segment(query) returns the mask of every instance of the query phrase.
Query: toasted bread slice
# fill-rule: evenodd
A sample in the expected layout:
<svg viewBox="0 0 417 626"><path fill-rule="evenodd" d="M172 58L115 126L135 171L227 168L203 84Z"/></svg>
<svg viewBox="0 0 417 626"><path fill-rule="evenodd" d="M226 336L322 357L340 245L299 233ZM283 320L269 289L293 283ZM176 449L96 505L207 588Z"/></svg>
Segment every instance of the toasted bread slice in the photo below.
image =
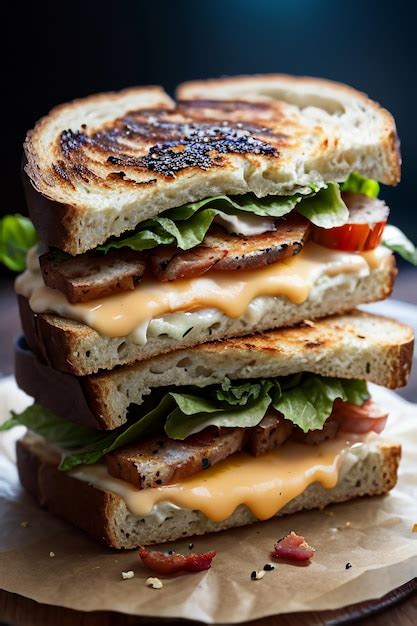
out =
<svg viewBox="0 0 417 626"><path fill-rule="evenodd" d="M83 421L89 425L95 419L97 428L113 429L126 422L130 405L140 405L153 388L193 385L201 387L222 382L227 377L233 380L285 376L305 371L325 376L366 380L392 389L406 385L411 366L413 345L413 331L409 327L389 319L356 311L347 315L322 319L313 324L281 329L247 337L200 345L190 349L181 350L102 373L79 378L56 371L38 361L33 354L18 348L16 354L16 379L19 386L42 405L73 421ZM85 416L82 406L89 407Z"/></svg>
<svg viewBox="0 0 417 626"><path fill-rule="evenodd" d="M371 269L369 276L353 278L350 274L330 278L317 290L311 293L304 303L297 305L283 297L265 298L262 315L255 319L245 317L233 319L220 314L215 324L202 327L197 313L188 313L189 328L196 329L181 338L168 337L163 335L149 336L146 345L139 345L127 337L112 338L101 335L87 325L52 314L34 314L25 298L19 295L19 306L23 330L29 346L47 363L59 370L79 375L87 375L102 369L111 369L118 365L128 364L174 350L186 348L201 343L237 336L242 336L274 328L293 325L306 320L313 320L328 315L343 313L361 304L384 299L390 295L396 273L394 256L390 255L379 268Z"/></svg>
<svg viewBox="0 0 417 626"><path fill-rule="evenodd" d="M26 163L25 170L29 211L41 238L46 243L75 255L94 248L112 236L117 236L166 209L214 195L253 193L260 197L272 194L287 195L299 191L309 192L311 184L345 180L354 169L388 184L398 183L400 165L395 124L391 115L360 92L337 83L276 75L268 77L239 78L182 86L179 91L181 98L197 97L206 89L212 100L190 100L177 105L158 87L138 87L115 93L99 94L56 107L28 133L25 144Z"/></svg>
<svg viewBox="0 0 417 626"><path fill-rule="evenodd" d="M112 547L119 549L131 549L144 545L173 541L179 538L219 531L234 527L248 525L257 521L246 507L241 506L228 518L222 522L212 522L200 512L182 509L170 510L162 515L156 512L144 517L135 517L128 509L124 500L119 496L99 489L58 470L54 462L54 457L29 434L17 444L17 463L20 480L25 489L32 494L38 504ZM311 485L299 496L288 503L277 515L291 514L303 510L322 508L332 503L343 502L361 496L383 495L395 486L401 453L400 445L382 443L368 448L366 455L359 455L357 461L352 463L353 449L346 458L346 464L342 461L338 484L333 489L325 489L318 483Z"/></svg>

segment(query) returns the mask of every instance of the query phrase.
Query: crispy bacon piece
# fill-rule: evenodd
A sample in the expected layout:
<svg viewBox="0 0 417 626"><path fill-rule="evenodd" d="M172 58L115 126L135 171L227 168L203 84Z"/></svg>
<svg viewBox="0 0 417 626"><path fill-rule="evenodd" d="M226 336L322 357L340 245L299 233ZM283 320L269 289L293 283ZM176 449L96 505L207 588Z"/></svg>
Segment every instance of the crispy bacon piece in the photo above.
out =
<svg viewBox="0 0 417 626"><path fill-rule="evenodd" d="M310 560L315 555L315 549L308 545L304 538L291 531L291 533L278 541L274 546L274 549L272 553L272 557L298 562L302 562Z"/></svg>
<svg viewBox="0 0 417 626"><path fill-rule="evenodd" d="M197 572L206 570L210 568L213 560L217 553L216 551L211 551L199 554L192 554L185 556L181 554L173 552L170 554L141 547L138 552L139 556L144 564L151 570L160 575L168 575L180 572Z"/></svg>
<svg viewBox="0 0 417 626"><path fill-rule="evenodd" d="M357 405L339 400L335 400L332 416L340 423L340 430L347 432L363 434L373 431L377 433L381 433L385 427L388 416L388 412L380 407L372 399L368 399L363 405Z"/></svg>

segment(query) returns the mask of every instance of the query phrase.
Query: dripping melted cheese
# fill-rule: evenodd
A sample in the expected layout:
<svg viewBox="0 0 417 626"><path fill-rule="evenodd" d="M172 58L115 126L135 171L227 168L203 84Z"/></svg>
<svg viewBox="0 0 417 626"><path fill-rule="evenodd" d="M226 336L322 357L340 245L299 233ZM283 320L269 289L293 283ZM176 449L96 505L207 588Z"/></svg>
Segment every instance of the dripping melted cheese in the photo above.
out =
<svg viewBox="0 0 417 626"><path fill-rule="evenodd" d="M141 517L149 515L161 505L171 504L184 509L201 511L212 522L220 522L228 518L241 505L247 506L258 520L265 520L273 516L292 500L304 492L308 486L316 482L328 489L335 487L338 481L340 467L345 457L351 452L355 453L356 449L366 447L358 436L351 435L347 438L338 438L313 447L293 442L287 443L260 457L253 457L246 453L238 453L211 467L176 484L139 490L129 483L109 475L105 465L83 466L71 472L72 477L85 481L102 490L114 493L124 499L130 512L136 516Z"/></svg>
<svg viewBox="0 0 417 626"><path fill-rule="evenodd" d="M125 337L153 319L172 313L182 311L190 312L211 308L221 312L230 318L239 318L245 314L252 301L260 296L285 297L295 304L301 304L308 298L311 290L321 277L345 274L365 276L382 262L389 252L381 247L365 254L348 253L329 250L309 241L301 253L288 259L257 270L243 271L212 271L193 279L181 279L167 283L161 283L151 278L145 278L134 290L117 294L82 304L70 304L63 293L45 286L37 264L33 258L29 259L28 268L16 281L16 291L29 299L31 309L36 313L54 312L64 317L85 323L102 335L112 337Z"/></svg>

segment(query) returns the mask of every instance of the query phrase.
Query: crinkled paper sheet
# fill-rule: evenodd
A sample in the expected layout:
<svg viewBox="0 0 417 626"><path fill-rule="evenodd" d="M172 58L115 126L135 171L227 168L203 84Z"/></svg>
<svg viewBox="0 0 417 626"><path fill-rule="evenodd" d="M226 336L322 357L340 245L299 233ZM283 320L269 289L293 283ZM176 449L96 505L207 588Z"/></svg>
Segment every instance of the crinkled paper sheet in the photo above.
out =
<svg viewBox="0 0 417 626"><path fill-rule="evenodd" d="M219 552L211 570L197 574L179 576L163 580L164 587L158 590L145 587L145 581L149 574L141 566L136 551L122 552L112 551L91 540L83 533L37 508L19 486L14 462L13 445L17 430L0 435L0 586L5 590L25 596L40 602L84 611L109 610L145 616L188 618L205 622L236 623L280 613L332 609L379 597L417 575L417 534L411 531L417 520L417 406L405 402L392 393L376 388L374 394L382 405L392 411L387 436L403 443L403 458L398 486L388 497L364 499L330 507L326 511L302 513L260 524L194 539L194 552L215 549ZM250 581L250 571L263 568L275 540L292 530L305 536L318 552L308 567L279 564L260 581ZM11 408L19 410L28 402L27 396L17 390L12 378L0 382L0 419L4 419ZM188 539L168 546L188 553ZM121 572L133 569L135 578L122 581Z"/></svg>

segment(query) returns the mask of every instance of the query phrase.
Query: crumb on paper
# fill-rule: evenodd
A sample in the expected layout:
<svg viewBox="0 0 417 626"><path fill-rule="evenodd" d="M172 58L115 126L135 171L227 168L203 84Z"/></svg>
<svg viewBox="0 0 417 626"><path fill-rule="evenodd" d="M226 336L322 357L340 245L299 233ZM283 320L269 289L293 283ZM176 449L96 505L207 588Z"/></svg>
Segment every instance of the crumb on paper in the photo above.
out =
<svg viewBox="0 0 417 626"><path fill-rule="evenodd" d="M53 558L55 557L55 553L52 551L49 552L49 557Z"/></svg>
<svg viewBox="0 0 417 626"><path fill-rule="evenodd" d="M126 572L122 571L122 579L125 580L130 579L134 577L134 572L131 570L130 570Z"/></svg>
<svg viewBox="0 0 417 626"><path fill-rule="evenodd" d="M29 522L27 521L22 521L20 524L21 527L23 528L27 528L29 526Z"/></svg>
<svg viewBox="0 0 417 626"><path fill-rule="evenodd" d="M352 524L350 521L346 521L345 526L349 528L350 526L351 528Z"/></svg>
<svg viewBox="0 0 417 626"><path fill-rule="evenodd" d="M412 533L417 533L417 523L415 523L412 528Z"/></svg>
<svg viewBox="0 0 417 626"><path fill-rule="evenodd" d="M265 570L262 569L262 570L257 571L255 570L251 572L251 580L261 580L265 575Z"/></svg>
<svg viewBox="0 0 417 626"><path fill-rule="evenodd" d="M153 577L149 577L146 581L146 586L148 586L154 589L159 589L163 587L163 583L162 582L159 578Z"/></svg>

